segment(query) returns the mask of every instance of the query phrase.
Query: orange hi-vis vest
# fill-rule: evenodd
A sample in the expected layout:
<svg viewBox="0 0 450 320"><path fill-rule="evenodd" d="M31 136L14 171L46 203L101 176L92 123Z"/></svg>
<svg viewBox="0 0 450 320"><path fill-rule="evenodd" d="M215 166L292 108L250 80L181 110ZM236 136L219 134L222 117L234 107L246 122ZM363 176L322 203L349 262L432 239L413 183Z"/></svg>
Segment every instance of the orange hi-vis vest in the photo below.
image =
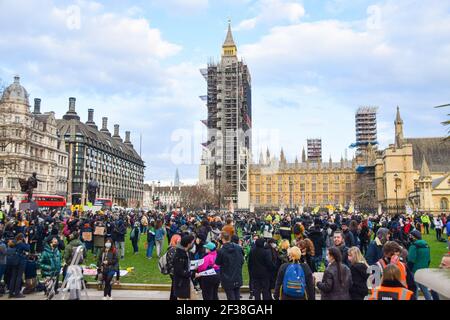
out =
<svg viewBox="0 0 450 320"><path fill-rule="evenodd" d="M401 287L391 287L379 286L381 287L374 288L372 289L372 293L370 297L369 296L369 300L411 300L413 293L413 292L405 288Z"/></svg>
<svg viewBox="0 0 450 320"><path fill-rule="evenodd" d="M397 263L396 264L400 271L401 276L400 279L401 284L406 288L408 287L407 282L407 274L406 267L401 261L397 261ZM382 257L377 263L381 270L381 272L388 266Z"/></svg>

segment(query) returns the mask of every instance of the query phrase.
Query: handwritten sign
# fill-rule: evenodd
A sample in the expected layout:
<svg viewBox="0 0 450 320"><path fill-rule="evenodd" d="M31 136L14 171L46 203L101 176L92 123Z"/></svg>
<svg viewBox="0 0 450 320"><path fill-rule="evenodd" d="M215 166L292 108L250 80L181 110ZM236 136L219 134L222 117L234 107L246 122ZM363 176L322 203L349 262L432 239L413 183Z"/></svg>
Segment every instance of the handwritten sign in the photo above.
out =
<svg viewBox="0 0 450 320"><path fill-rule="evenodd" d="M199 273L200 276L210 276L215 275L217 274L215 270L216 269L209 269L205 271Z"/></svg>

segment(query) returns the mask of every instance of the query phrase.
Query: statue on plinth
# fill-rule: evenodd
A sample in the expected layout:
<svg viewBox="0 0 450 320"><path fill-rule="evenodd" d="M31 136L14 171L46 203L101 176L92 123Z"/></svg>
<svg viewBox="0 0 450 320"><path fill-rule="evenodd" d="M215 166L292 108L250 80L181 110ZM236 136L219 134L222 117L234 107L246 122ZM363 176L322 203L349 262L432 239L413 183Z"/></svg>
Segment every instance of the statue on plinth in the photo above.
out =
<svg viewBox="0 0 450 320"><path fill-rule="evenodd" d="M38 182L44 182L43 180L39 180L37 177L37 173L33 171L32 176L30 176L27 180L23 179L19 179L19 182L21 187L21 191L27 193L27 201L30 202L32 201L33 191L34 189L38 187Z"/></svg>
<svg viewBox="0 0 450 320"><path fill-rule="evenodd" d="M97 181L95 180L91 180L89 183L87 188L88 192L88 201L94 205L96 198L97 193L99 189L99 185Z"/></svg>

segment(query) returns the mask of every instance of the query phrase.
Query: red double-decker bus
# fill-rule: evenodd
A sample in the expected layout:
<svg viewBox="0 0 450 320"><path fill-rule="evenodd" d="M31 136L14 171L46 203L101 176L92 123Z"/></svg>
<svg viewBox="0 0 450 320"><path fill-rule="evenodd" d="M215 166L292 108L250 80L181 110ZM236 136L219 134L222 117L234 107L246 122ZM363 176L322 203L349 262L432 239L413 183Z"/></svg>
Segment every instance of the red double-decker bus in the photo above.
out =
<svg viewBox="0 0 450 320"><path fill-rule="evenodd" d="M60 210L64 208L66 208L66 200L63 196L53 195L33 195L32 201L34 201L37 205L39 209L46 210L54 210L52 209ZM20 202L24 203L29 202L25 199Z"/></svg>

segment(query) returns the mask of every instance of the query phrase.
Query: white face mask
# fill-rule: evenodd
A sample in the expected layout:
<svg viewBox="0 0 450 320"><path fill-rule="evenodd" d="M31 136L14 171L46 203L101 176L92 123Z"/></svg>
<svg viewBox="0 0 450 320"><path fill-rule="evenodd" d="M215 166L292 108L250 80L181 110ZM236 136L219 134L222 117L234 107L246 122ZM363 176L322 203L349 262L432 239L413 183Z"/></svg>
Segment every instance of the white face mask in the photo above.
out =
<svg viewBox="0 0 450 320"><path fill-rule="evenodd" d="M111 243L106 243L105 246L106 248L110 249L111 247Z"/></svg>
<svg viewBox="0 0 450 320"><path fill-rule="evenodd" d="M196 247L195 242L192 247L189 251L192 253L195 253L196 249Z"/></svg>
<svg viewBox="0 0 450 320"><path fill-rule="evenodd" d="M333 229L329 228L327 230L328 235L331 235L332 234L332 230Z"/></svg>

